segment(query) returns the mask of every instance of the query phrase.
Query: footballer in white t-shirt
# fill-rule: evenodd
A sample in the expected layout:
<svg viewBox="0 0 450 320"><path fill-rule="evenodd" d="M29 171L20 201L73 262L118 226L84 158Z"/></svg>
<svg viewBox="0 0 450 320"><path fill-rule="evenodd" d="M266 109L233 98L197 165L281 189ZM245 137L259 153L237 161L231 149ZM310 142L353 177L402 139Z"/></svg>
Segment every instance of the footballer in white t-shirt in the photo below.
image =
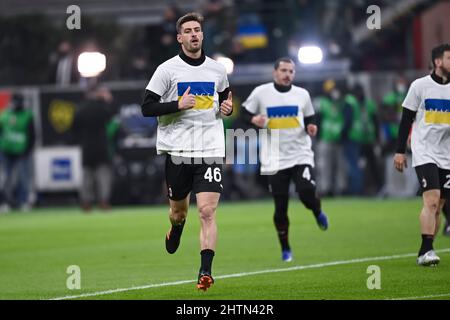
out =
<svg viewBox="0 0 450 320"><path fill-rule="evenodd" d="M449 81L450 67L450 44L442 44L432 50L432 60L434 67L432 74L414 81L411 86L403 104L403 111L399 132L397 152L394 158L394 164L397 170L402 171L407 165L405 153L407 139L412 126L411 146L413 159L412 164L416 171L421 188L423 199L423 206L420 216L422 239L422 244L418 254L417 263L424 266L436 266L440 261L433 248L433 240L439 229L440 213L446 200L450 198L450 85Z"/></svg>
<svg viewBox="0 0 450 320"><path fill-rule="evenodd" d="M295 184L300 199L307 209L312 211L320 228L325 231L328 227L327 217L321 208L321 201L317 195L314 168L314 154L312 150L312 142L310 136L315 136L317 132L317 127L314 122L314 111L309 93L304 89L292 84L295 76L295 64L290 58L280 58L275 62L273 74L274 82L261 85L255 88L244 103L242 112L245 120L254 125L268 130L269 139L261 139L261 173L268 175L269 187L274 199L275 205L274 220L282 251L282 260L288 262L293 259L288 239L289 224L288 213L289 189L292 180ZM277 145L278 149L273 152L274 144L268 145L272 134L279 139Z"/></svg>
<svg viewBox="0 0 450 320"><path fill-rule="evenodd" d="M212 264L217 240L216 211L222 189L222 159L225 155L225 147L222 117L232 115L232 98L225 69L222 65L206 56L202 50L203 33L202 28L203 17L197 13L188 13L177 21L177 40L181 45L180 54L168 60L159 66L148 83L142 108L143 116L158 116L157 147L158 154L166 154L165 174L170 206L169 216L171 227L165 238L166 249L171 255L178 249L187 214L191 192L195 192L201 223L200 237L201 257L201 264L198 276L197 288L206 291L214 281L212 275Z"/></svg>

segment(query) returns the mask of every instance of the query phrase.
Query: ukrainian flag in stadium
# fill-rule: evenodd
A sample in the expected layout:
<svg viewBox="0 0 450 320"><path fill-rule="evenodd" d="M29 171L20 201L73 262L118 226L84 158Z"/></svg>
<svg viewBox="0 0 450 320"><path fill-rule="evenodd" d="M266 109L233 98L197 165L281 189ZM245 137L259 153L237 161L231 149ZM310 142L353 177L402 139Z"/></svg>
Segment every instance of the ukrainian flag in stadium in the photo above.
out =
<svg viewBox="0 0 450 320"><path fill-rule="evenodd" d="M180 100L185 91L190 87L190 94L195 95L196 104L193 109L201 110L212 109L214 101L214 82L179 82L177 85L178 96L178 100Z"/></svg>
<svg viewBox="0 0 450 320"><path fill-rule="evenodd" d="M300 127L300 123L298 119L298 106L277 106L273 107L267 107L267 115L269 119L268 128L273 129L284 129L295 128Z"/></svg>
<svg viewBox="0 0 450 320"><path fill-rule="evenodd" d="M242 46L246 49L255 49L267 47L268 41L265 28L261 25L244 25L239 27L238 36L240 42Z"/></svg>
<svg viewBox="0 0 450 320"><path fill-rule="evenodd" d="M442 99L425 99L425 122L432 124L450 124L450 100Z"/></svg>

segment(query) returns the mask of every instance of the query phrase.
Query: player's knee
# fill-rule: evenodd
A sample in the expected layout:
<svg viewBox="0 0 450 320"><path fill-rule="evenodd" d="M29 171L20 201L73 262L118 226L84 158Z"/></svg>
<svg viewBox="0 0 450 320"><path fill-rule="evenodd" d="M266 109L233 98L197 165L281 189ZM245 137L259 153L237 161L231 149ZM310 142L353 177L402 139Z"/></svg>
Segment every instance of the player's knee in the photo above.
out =
<svg viewBox="0 0 450 320"><path fill-rule="evenodd" d="M187 209L183 208L179 208L175 207L176 208L171 208L170 211L172 219L177 222L181 222L186 218L187 214Z"/></svg>
<svg viewBox="0 0 450 320"><path fill-rule="evenodd" d="M424 207L427 209L431 212L435 212L439 211L440 205L440 191L438 190L431 190L424 193Z"/></svg>
<svg viewBox="0 0 450 320"><path fill-rule="evenodd" d="M209 205L204 205L199 208L200 219L204 221L213 221L214 219L216 208L215 206Z"/></svg>
<svg viewBox="0 0 450 320"><path fill-rule="evenodd" d="M315 189L304 189L299 191L299 198L306 208L312 210L317 206L317 197L315 191Z"/></svg>

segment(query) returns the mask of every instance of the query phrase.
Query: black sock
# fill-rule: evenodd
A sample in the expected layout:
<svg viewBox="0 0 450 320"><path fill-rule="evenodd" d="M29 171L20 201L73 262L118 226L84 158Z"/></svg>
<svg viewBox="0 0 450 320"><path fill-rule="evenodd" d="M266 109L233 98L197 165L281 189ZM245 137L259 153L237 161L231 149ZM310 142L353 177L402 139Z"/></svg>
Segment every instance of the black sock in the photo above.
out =
<svg viewBox="0 0 450 320"><path fill-rule="evenodd" d="M283 251L287 250L291 250L290 249L288 238L288 225L276 225L277 232L279 240L280 243Z"/></svg>
<svg viewBox="0 0 450 320"><path fill-rule="evenodd" d="M287 215L289 198L288 194L275 194L274 197L275 207L274 222L278 237L283 251L286 250L290 250L288 239L289 220Z"/></svg>
<svg viewBox="0 0 450 320"><path fill-rule="evenodd" d="M435 250L433 248L434 235L430 235L422 234L422 243L418 256L420 256L431 250Z"/></svg>
<svg viewBox="0 0 450 320"><path fill-rule="evenodd" d="M209 249L205 249L200 252L201 256L201 263L200 272L206 272L210 274L211 274L213 257L214 257L215 253L213 250Z"/></svg>
<svg viewBox="0 0 450 320"><path fill-rule="evenodd" d="M304 205L307 209L311 210L316 218L320 215L321 211L321 200L317 197L315 189L304 189L300 191L299 192L299 198L300 200Z"/></svg>
<svg viewBox="0 0 450 320"><path fill-rule="evenodd" d="M175 223L172 221L171 220L172 228L172 232L177 233L183 232L182 231L184 227L184 225L186 221L185 218L183 221L179 223Z"/></svg>

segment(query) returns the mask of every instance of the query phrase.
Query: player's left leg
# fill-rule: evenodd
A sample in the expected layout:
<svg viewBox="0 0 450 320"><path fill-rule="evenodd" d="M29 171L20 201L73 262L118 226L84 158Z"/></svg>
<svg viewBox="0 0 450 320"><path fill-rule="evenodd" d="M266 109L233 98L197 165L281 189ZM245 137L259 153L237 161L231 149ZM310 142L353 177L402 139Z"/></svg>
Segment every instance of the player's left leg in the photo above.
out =
<svg viewBox="0 0 450 320"><path fill-rule="evenodd" d="M311 210L315 217L317 223L320 229L324 230L328 230L328 219L326 215L322 210L321 201L317 194L316 188L315 175L314 168L309 165L300 165L294 167L294 179L299 197L300 200L304 205L307 209Z"/></svg>
<svg viewBox="0 0 450 320"><path fill-rule="evenodd" d="M220 197L220 193L208 192L201 192L196 195L201 227L200 233L201 261L201 266L199 272L197 288L206 291L214 281L212 275L212 263L215 252L217 237L216 212Z"/></svg>
<svg viewBox="0 0 450 320"><path fill-rule="evenodd" d="M443 208L445 204L445 199L440 199L439 206L439 207L436 213L436 217L435 232L435 237L436 237L438 233L440 228L441 216L440 214L443 210Z"/></svg>
<svg viewBox="0 0 450 320"><path fill-rule="evenodd" d="M199 271L197 288L205 291L215 282L212 276L212 264L216 246L217 236L216 211L223 188L222 181L222 168L221 159L217 159L209 158L208 160L203 159L201 164L194 164L193 187L193 191L196 195L197 204L201 226L200 234L201 260L201 266Z"/></svg>
<svg viewBox="0 0 450 320"><path fill-rule="evenodd" d="M436 164L430 163L415 167L416 172L418 179L421 184L421 188L423 200L423 207L420 216L420 222L422 237L422 241L417 260L417 265L428 266L432 266L436 265L440 262L440 258L436 254L433 247L434 240L439 227L440 212L444 203L443 199L444 199L448 196L446 186L446 170L439 169Z"/></svg>

